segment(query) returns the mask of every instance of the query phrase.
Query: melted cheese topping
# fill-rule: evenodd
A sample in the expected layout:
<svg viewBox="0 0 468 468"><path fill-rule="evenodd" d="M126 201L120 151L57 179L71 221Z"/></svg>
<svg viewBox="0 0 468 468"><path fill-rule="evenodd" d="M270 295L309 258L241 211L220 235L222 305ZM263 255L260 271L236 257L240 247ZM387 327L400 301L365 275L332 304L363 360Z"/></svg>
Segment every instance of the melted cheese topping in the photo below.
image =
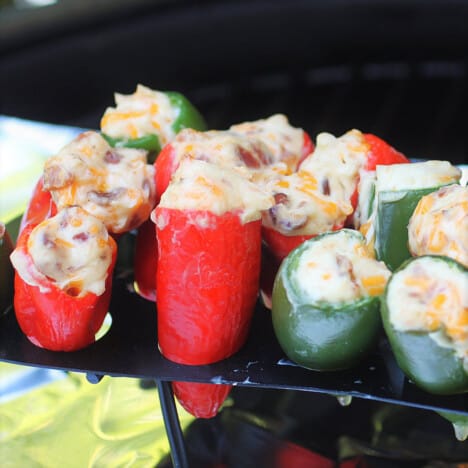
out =
<svg viewBox="0 0 468 468"><path fill-rule="evenodd" d="M107 108L101 120L101 130L107 135L114 138L118 138L133 139L155 134L158 136L161 146L174 138L176 132L171 128L179 113L179 109L173 107L169 98L165 93L152 90L142 85L138 85L135 92L130 95L115 94L116 108L111 107Z"/></svg>
<svg viewBox="0 0 468 468"><path fill-rule="evenodd" d="M350 235L349 230L345 229L330 235L326 235L310 243L299 259L297 267L294 271L292 280L296 284L302 296L312 303L319 301L336 304L350 302L364 297L381 295L391 273L383 263L376 260L366 247L362 236Z"/></svg>
<svg viewBox="0 0 468 468"><path fill-rule="evenodd" d="M468 276L466 272L462 273L443 261L436 261L432 258L421 257L411 262L405 269L394 274L388 289L387 298L391 324L397 331L417 331L430 332L429 336L441 346L453 349L457 355L464 360L464 365L468 372Z"/></svg>
<svg viewBox="0 0 468 468"><path fill-rule="evenodd" d="M230 130L238 134L243 135L250 140L254 139L260 141L266 146L273 157L271 162L274 163L282 161L292 170L296 168L298 163L302 156L304 137L304 133L302 129L291 126L286 116L282 114L276 114L266 119L263 119L252 122L247 122L231 126Z"/></svg>
<svg viewBox="0 0 468 468"><path fill-rule="evenodd" d="M112 260L112 248L109 242L108 233L103 223L78 207L72 207L61 211L55 216L44 221L33 229L28 240L27 249L33 265L28 262L27 256L20 251L15 251L11 258L12 262L22 279L33 286L39 286L43 292L44 278L55 282L56 286L73 296L82 296L89 292L100 295L104 292L108 269Z"/></svg>
<svg viewBox="0 0 468 468"><path fill-rule="evenodd" d="M159 206L181 210L207 210L217 215L221 215L227 212L238 212L243 224L261 218L261 211L269 208L273 203L273 199L248 180L235 172L203 161L186 159L182 161L173 178L170 185L163 195ZM205 227L201 221L201 227Z"/></svg>
<svg viewBox="0 0 468 468"><path fill-rule="evenodd" d="M183 129L171 143L174 151L174 157L175 161L181 161L184 159L194 159L209 162L225 168L235 168L240 169L245 172L250 168L258 169L273 161L273 157L268 148L262 141L254 139L249 139L244 136L232 131L220 131L214 130L202 132L191 129Z"/></svg>
<svg viewBox="0 0 468 468"><path fill-rule="evenodd" d="M105 140L96 132L85 132L61 150L57 155L46 160L44 171L44 188L50 191L53 199L59 210L69 206L80 206L91 214L102 220L110 232L119 233L135 228L148 218L155 202L154 175L154 168L146 163L146 152L140 150L111 148Z"/></svg>
<svg viewBox="0 0 468 468"><path fill-rule="evenodd" d="M420 163L412 163L411 165L403 164L398 164L379 166L376 167L377 184L376 188L378 192L396 192L402 190L422 189L436 187L457 182L461 176L461 170L446 161L438 161L434 160Z"/></svg>
<svg viewBox="0 0 468 468"><path fill-rule="evenodd" d="M359 171L366 165L369 147L362 133L357 130L351 130L341 137L337 138L330 134L324 133L318 135L315 151L304 160L298 172L292 173L285 171L266 171L261 182L266 189L273 193L278 203L264 217L264 224L273 228L286 235L314 235L331 229L335 226L340 226L352 212L353 208L350 201L359 179Z"/></svg>
<svg viewBox="0 0 468 468"><path fill-rule="evenodd" d="M437 191L422 197L417 206L410 220L408 228L409 248L413 255L418 256L429 254L438 255L443 255L453 258L468 267L468 188L460 185L452 185L443 187Z"/></svg>

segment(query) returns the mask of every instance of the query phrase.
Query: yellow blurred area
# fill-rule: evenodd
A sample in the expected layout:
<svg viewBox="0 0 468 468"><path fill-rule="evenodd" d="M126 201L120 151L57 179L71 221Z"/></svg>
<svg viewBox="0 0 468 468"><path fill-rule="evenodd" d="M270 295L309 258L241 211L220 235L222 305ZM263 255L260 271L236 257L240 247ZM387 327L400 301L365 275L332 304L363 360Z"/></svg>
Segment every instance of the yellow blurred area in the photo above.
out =
<svg viewBox="0 0 468 468"><path fill-rule="evenodd" d="M69 468L96 467L154 467L169 451L164 425L156 388L141 389L138 379L104 377L98 385L90 384L82 374L70 373L51 383L46 384L0 404L0 456L2 468L29 467L54 468L60 466ZM0 378L5 379L24 368L12 364L0 363ZM182 428L186 427L194 418L177 405Z"/></svg>

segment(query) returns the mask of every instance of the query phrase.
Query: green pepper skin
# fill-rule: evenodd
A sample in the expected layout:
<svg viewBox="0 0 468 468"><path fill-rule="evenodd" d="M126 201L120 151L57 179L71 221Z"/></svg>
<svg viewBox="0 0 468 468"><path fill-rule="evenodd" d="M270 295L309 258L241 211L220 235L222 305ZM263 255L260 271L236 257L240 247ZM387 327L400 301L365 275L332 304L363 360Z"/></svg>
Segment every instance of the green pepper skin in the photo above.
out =
<svg viewBox="0 0 468 468"><path fill-rule="evenodd" d="M468 392L468 374L464 369L462 359L456 356L453 350L439 346L430 336L428 332L411 332L395 330L390 321L390 313L387 301L388 292L393 276L392 276L387 284L386 290L382 300L382 306L381 310L384 329L388 338L398 364L407 377L419 387L431 394L448 395ZM462 271L467 271L464 267L453 260L446 257L434 257L435 261L444 261L452 263ZM403 269L411 262L422 257L416 257L405 262L395 273Z"/></svg>
<svg viewBox="0 0 468 468"><path fill-rule="evenodd" d="M205 120L198 110L193 106L187 98L180 93L171 91L164 92L168 97L173 107L179 109L178 115L172 124L172 129L176 133L185 128L191 128L195 130L203 131L207 128ZM153 163L156 156L161 150L161 145L160 140L157 134L146 135L135 139L119 138L114 138L102 133L102 135L112 147L121 147L143 149L149 152L148 162Z"/></svg>
<svg viewBox="0 0 468 468"><path fill-rule="evenodd" d="M118 138L114 138L102 133L103 138L113 147L124 147L129 148L142 149L147 151L159 153L161 149L160 141L157 135L146 135L142 137L133 139Z"/></svg>
<svg viewBox="0 0 468 468"><path fill-rule="evenodd" d="M172 91L168 91L164 93L169 97L172 106L179 108L179 115L172 125L174 132L177 133L185 128L191 128L200 131L205 131L207 127L205 120L201 114L191 103L185 96L180 93Z"/></svg>
<svg viewBox="0 0 468 468"><path fill-rule="evenodd" d="M424 196L434 191L438 190L440 186L431 188L393 192L383 192L378 194L376 237L375 247L377 258L385 263L389 269L393 271L399 267L403 262L411 257L408 247L408 223L420 199Z"/></svg>
<svg viewBox="0 0 468 468"><path fill-rule="evenodd" d="M297 247L283 262L275 279L272 298L272 318L274 330L280 345L287 356L293 361L309 369L321 371L343 370L351 367L361 360L375 344L381 325L379 309L380 301L379 297L366 297L352 302L335 305L324 302L306 304L290 281L291 273L297 267L299 258L310 242L314 242L322 236L318 236Z"/></svg>
<svg viewBox="0 0 468 468"><path fill-rule="evenodd" d="M9 258L10 255L13 250L13 245L4 224L0 222L0 314L10 305L12 304L13 290L14 270Z"/></svg>

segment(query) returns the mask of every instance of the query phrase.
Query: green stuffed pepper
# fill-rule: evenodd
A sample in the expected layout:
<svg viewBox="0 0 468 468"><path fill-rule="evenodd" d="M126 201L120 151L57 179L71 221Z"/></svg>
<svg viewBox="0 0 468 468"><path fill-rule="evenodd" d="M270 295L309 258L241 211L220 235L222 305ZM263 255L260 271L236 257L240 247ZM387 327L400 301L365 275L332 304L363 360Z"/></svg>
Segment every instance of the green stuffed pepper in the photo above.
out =
<svg viewBox="0 0 468 468"><path fill-rule="evenodd" d="M315 370L325 371L346 369L358 362L373 346L381 326L379 309L380 305L379 296L383 291L390 272L383 263L376 260L366 247L365 239L359 232L348 229L322 234L303 243L289 254L283 262L275 280L272 299L272 317L275 334L283 350L291 360L305 367Z"/></svg>
<svg viewBox="0 0 468 468"><path fill-rule="evenodd" d="M467 293L468 275L466 267L448 257L427 255L408 260L393 274L387 285L383 300L382 313L384 328L399 366L409 379L425 391L435 394L454 394L468 392L468 297Z"/></svg>
<svg viewBox="0 0 468 468"><path fill-rule="evenodd" d="M115 94L116 108L108 107L101 120L101 130L104 137L114 147L120 146L147 150L152 156L157 155L165 144L173 139L182 128L192 128L198 130L206 130L206 125L202 116L186 97L179 93L155 91L139 84L134 94L129 95ZM150 157L149 162L153 162Z"/></svg>
<svg viewBox="0 0 468 468"><path fill-rule="evenodd" d="M420 199L424 196L439 189L443 186L457 183L461 176L461 171L446 161L429 161L420 163L404 164L398 164L386 166L377 166L373 185L369 190L369 197L367 197L367 206L372 203L371 213L367 222L363 223L360 229L365 234L369 242L374 245L378 259L384 261L392 271L399 267L404 261L412 256L408 248L408 223ZM368 206L365 211L369 211Z"/></svg>

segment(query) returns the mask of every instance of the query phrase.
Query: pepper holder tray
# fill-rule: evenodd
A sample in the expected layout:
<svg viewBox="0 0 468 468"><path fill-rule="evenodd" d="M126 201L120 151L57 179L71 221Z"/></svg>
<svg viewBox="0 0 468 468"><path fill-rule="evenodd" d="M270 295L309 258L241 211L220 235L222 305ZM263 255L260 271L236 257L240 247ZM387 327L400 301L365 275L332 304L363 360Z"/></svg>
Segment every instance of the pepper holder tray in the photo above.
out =
<svg viewBox="0 0 468 468"><path fill-rule="evenodd" d="M259 303L255 311L249 336L244 346L232 357L210 365L196 366L180 365L165 359L157 348L157 318L155 305L137 295L132 289L130 279L116 276L110 308L112 324L109 330L102 338L83 350L72 352L55 352L46 350L33 345L20 330L12 306L0 315L0 360L17 364L86 373L90 383L97 383L103 375L156 380L172 455L175 466L186 466L186 456L170 385L170 381L187 381L291 390L330 394L336 396L349 396L437 411L446 411L468 415L468 399L466 395L438 396L426 393L407 380L395 361L387 340L382 336L373 353L357 367L346 371L328 372L319 372L306 369L291 362L282 351L275 337L269 311Z"/></svg>

